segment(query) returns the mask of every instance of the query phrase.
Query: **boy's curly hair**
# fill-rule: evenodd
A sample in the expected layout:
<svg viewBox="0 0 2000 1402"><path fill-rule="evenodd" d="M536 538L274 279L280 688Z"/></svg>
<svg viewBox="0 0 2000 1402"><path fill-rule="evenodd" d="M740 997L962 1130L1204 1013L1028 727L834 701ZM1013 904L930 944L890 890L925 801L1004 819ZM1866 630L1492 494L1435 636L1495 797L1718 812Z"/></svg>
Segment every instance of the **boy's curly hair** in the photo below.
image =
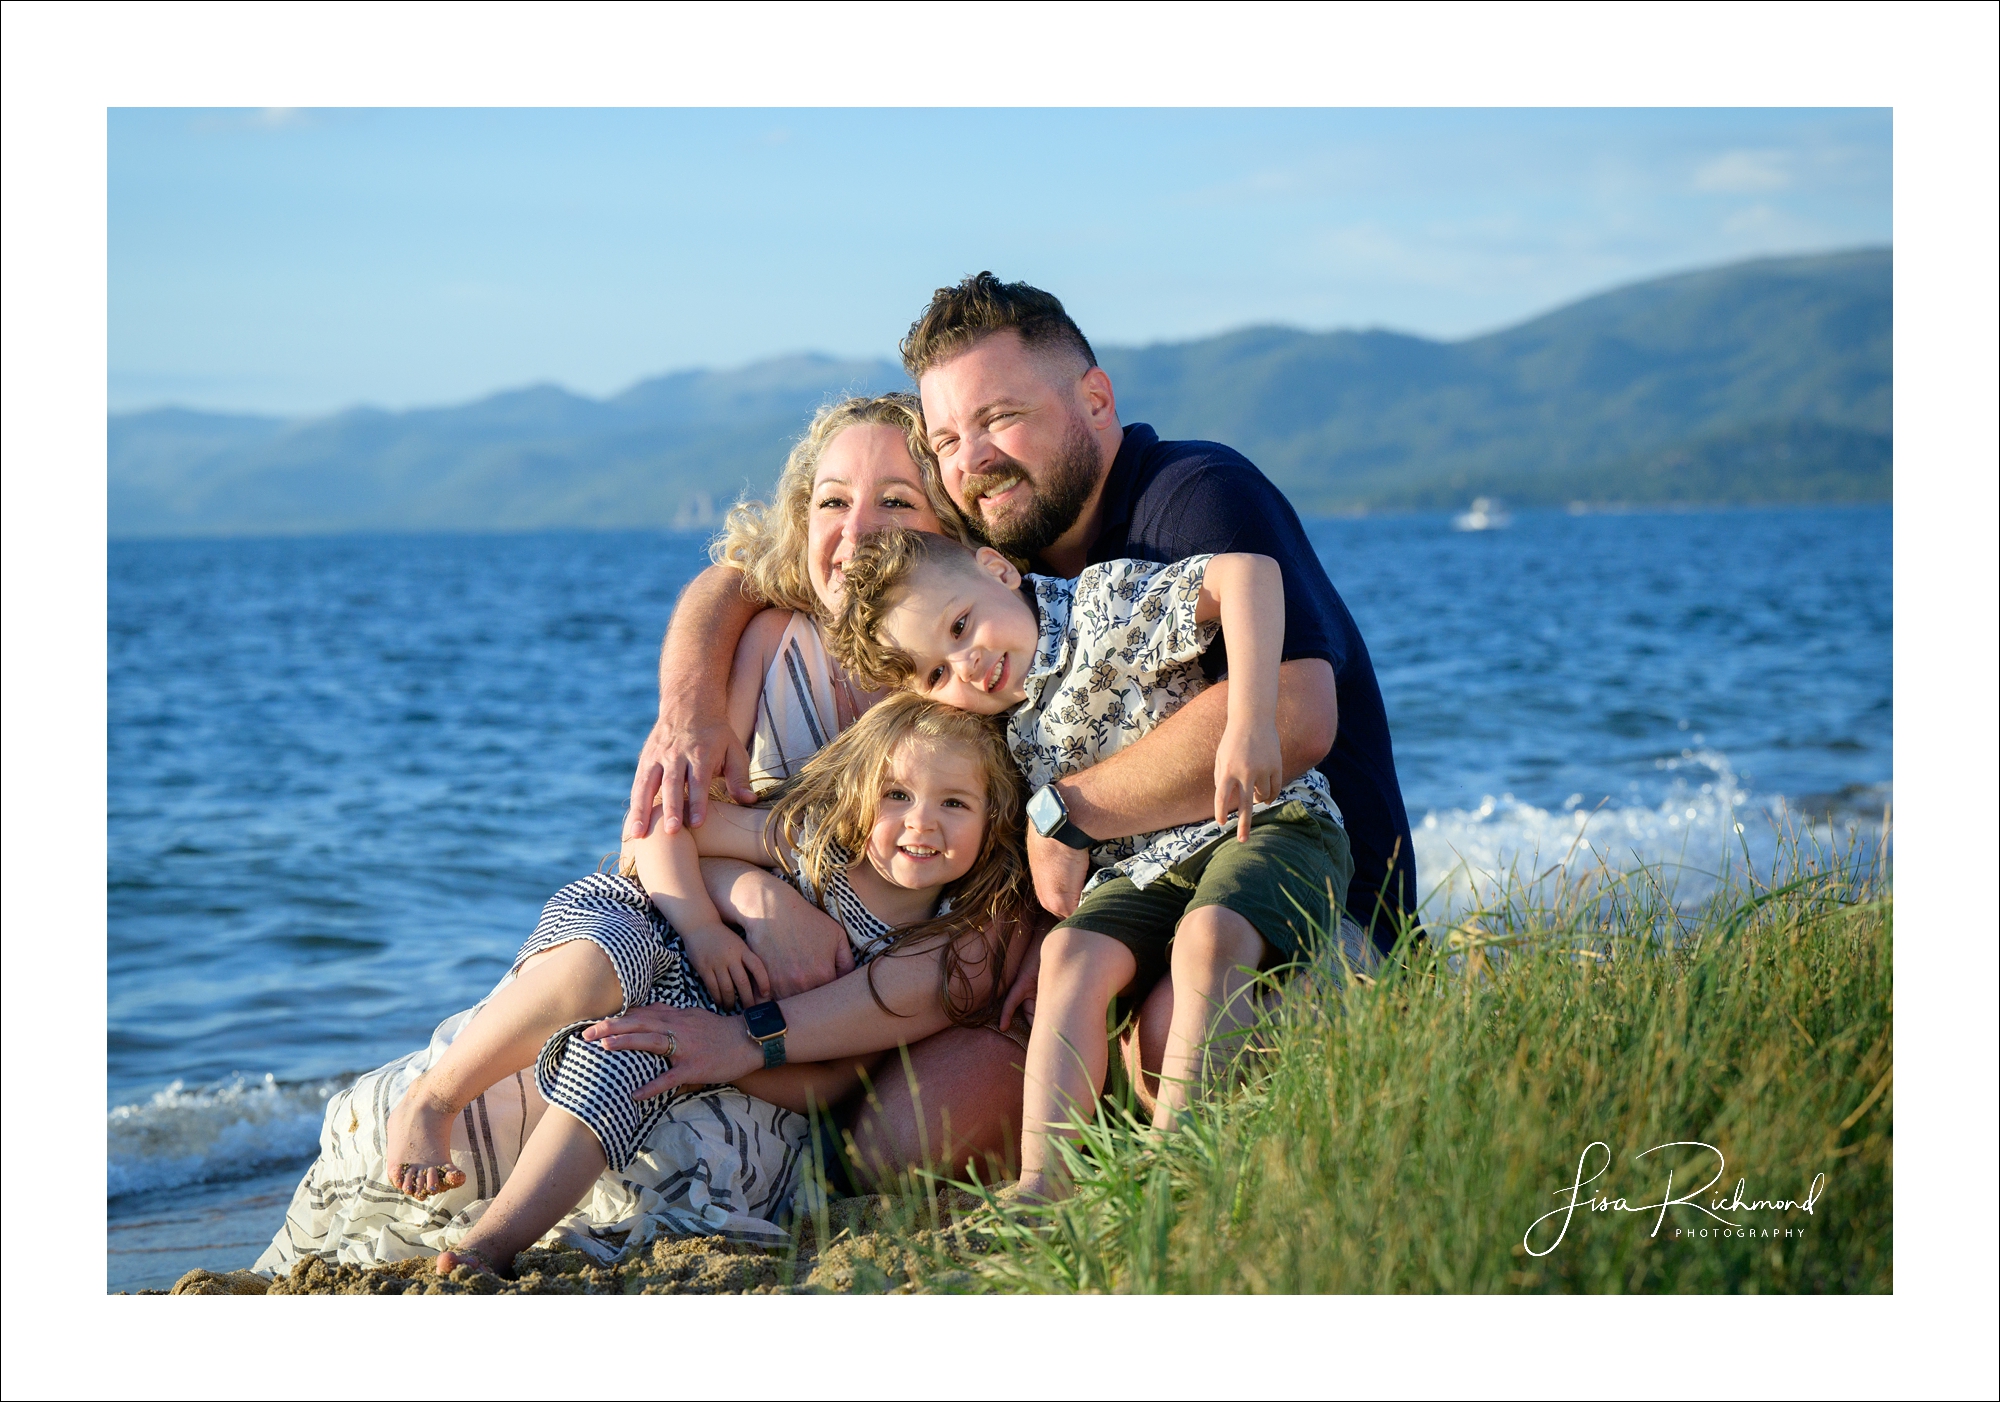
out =
<svg viewBox="0 0 2000 1402"><path fill-rule="evenodd" d="M917 573L930 568L977 569L975 549L945 536L891 526L865 536L844 568L841 606L830 630L829 645L837 660L856 684L872 691L902 687L914 673L914 659L883 637L883 619L900 603Z"/></svg>

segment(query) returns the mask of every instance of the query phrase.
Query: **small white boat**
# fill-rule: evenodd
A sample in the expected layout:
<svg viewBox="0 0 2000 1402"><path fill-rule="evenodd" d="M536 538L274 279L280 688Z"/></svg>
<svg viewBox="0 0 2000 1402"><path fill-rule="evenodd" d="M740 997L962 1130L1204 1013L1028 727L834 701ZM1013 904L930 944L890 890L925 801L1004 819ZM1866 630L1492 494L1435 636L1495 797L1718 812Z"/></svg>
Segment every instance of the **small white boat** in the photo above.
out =
<svg viewBox="0 0 2000 1402"><path fill-rule="evenodd" d="M1497 500L1482 496L1474 499L1469 509L1453 517L1453 529L1460 531L1481 531L1505 528L1511 523L1511 517Z"/></svg>

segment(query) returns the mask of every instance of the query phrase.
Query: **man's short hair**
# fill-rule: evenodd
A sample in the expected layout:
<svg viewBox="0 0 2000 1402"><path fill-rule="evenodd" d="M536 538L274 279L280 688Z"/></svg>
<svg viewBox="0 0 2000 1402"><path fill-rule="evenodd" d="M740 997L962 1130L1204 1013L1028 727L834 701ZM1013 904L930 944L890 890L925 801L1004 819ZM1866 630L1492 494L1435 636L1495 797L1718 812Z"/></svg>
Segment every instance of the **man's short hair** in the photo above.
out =
<svg viewBox="0 0 2000 1402"><path fill-rule="evenodd" d="M918 573L934 567L972 573L977 570L976 552L970 547L943 535L893 527L874 531L862 539L842 571L842 600L828 640L836 659L858 685L870 692L902 686L916 669L910 655L883 638L883 620L899 603Z"/></svg>
<svg viewBox="0 0 2000 1402"><path fill-rule="evenodd" d="M1054 295L1021 282L1002 283L989 271L982 271L951 287L939 288L900 346L904 365L912 381L920 381L924 372L957 356L990 335L1007 329L1017 332L1030 351L1059 351L1081 356L1086 367L1095 367L1098 362L1086 338Z"/></svg>

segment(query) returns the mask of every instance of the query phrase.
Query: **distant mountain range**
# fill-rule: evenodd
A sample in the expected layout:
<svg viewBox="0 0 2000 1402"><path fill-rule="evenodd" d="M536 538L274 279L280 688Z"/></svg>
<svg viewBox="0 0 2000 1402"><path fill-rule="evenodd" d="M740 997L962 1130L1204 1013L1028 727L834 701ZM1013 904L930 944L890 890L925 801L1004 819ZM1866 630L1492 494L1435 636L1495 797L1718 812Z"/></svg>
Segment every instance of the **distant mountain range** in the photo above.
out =
<svg viewBox="0 0 2000 1402"><path fill-rule="evenodd" d="M1099 350L1126 422L1149 421L1165 436L1219 439L1247 453L1306 513L1458 506L1477 494L1525 505L1885 501L1891 493L1891 252L1873 248L1843 254L1760 260L1635 284L1583 300L1507 330L1452 343L1382 331L1316 333L1258 327L1191 342ZM894 363L797 356L730 371L687 371L649 380L604 401L538 385L461 406L391 413L366 407L301 421L162 408L109 418L109 530L115 536L710 525L741 491L767 491L791 441L827 396L907 386Z"/></svg>

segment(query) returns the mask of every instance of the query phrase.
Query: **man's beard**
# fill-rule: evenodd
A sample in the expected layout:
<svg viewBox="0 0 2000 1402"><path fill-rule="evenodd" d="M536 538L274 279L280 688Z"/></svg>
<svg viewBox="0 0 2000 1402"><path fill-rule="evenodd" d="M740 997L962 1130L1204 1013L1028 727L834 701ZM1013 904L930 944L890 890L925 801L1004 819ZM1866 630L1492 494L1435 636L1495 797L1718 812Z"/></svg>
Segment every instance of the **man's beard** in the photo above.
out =
<svg viewBox="0 0 2000 1402"><path fill-rule="evenodd" d="M992 544L1007 553L1032 560L1073 527L1096 486L1101 468L1098 446L1081 418L1072 418L1070 432L1037 484L1016 461L1003 455L988 472L967 476L960 485L971 514ZM999 521L989 519L982 509L985 493L1016 481L1022 482L1026 501L1011 507Z"/></svg>

